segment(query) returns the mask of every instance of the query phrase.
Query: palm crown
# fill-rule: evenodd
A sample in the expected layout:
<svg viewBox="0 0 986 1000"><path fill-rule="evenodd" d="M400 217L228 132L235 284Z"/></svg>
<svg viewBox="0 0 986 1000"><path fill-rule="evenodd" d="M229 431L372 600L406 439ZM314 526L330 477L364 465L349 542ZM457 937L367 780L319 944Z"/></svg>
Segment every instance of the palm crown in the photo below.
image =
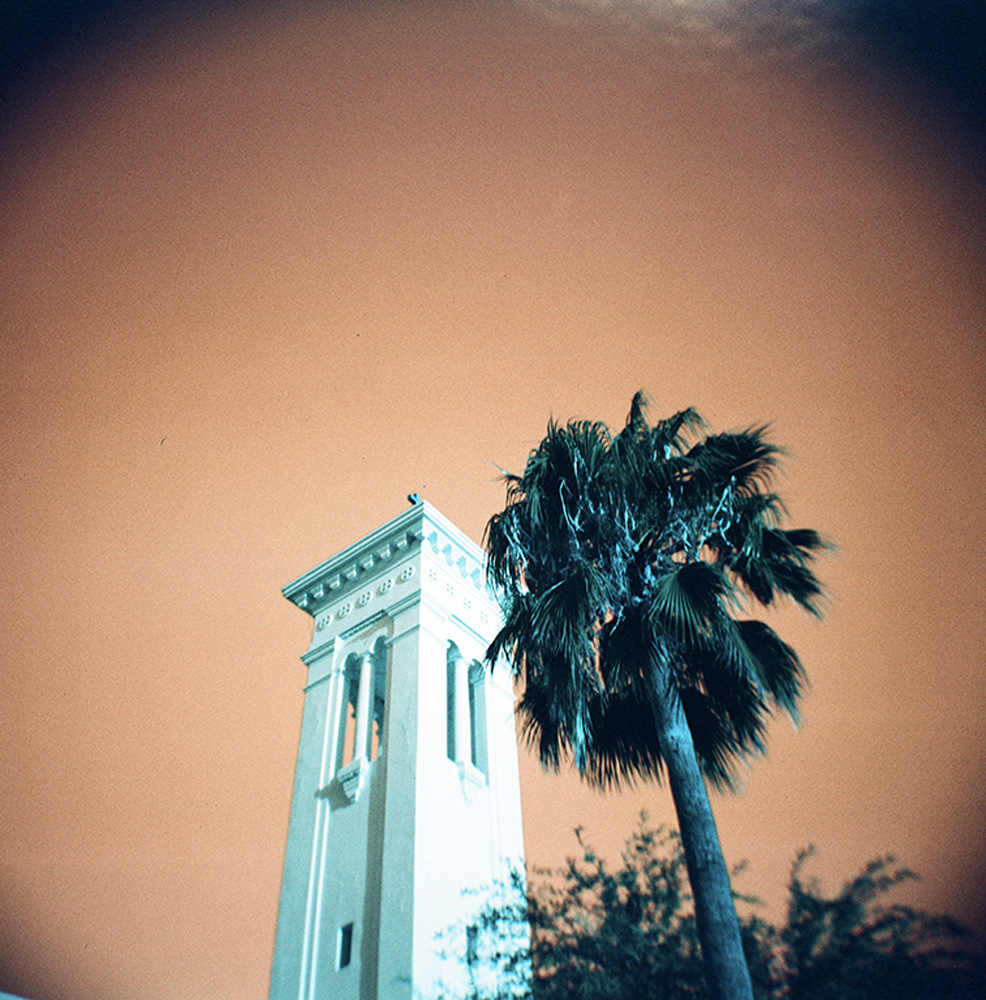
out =
<svg viewBox="0 0 986 1000"><path fill-rule="evenodd" d="M762 751L766 716L778 706L795 718L805 675L796 653L764 622L746 616L751 605L767 606L785 596L816 616L823 590L808 564L827 543L813 530L781 528L784 506L771 487L781 451L767 440L765 426L736 433L697 435L706 425L692 408L649 425L641 392L634 397L625 427L614 436L603 423L583 421L549 425L547 436L529 457L523 476L506 474L507 505L490 519L486 534L489 576L504 609L504 624L487 651L490 663L504 652L525 684L520 706L526 735L548 767L570 753L582 774L600 786L662 775L665 766L650 701L678 693L703 773L717 786L730 786L739 760Z"/></svg>

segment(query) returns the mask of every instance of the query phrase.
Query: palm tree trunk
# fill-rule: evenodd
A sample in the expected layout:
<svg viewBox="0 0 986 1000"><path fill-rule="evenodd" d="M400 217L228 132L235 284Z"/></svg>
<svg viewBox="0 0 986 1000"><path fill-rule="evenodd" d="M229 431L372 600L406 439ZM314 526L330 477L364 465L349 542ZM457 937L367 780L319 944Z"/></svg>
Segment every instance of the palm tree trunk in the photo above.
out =
<svg viewBox="0 0 986 1000"><path fill-rule="evenodd" d="M699 768L690 731L677 692L655 664L653 712L678 821L695 907L697 925L708 987L716 1000L752 1000L752 984L742 945L730 883L704 781Z"/></svg>

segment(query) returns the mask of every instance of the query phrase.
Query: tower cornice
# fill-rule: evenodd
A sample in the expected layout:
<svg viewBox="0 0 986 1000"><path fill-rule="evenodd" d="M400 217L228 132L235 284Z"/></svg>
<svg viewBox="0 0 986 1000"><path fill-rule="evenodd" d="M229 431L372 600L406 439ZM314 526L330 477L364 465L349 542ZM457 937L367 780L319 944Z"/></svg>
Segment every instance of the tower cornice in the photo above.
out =
<svg viewBox="0 0 986 1000"><path fill-rule="evenodd" d="M483 550L427 501L418 501L382 526L282 588L283 596L313 617L327 605L359 587L366 576L403 557L424 543L478 588L485 588Z"/></svg>

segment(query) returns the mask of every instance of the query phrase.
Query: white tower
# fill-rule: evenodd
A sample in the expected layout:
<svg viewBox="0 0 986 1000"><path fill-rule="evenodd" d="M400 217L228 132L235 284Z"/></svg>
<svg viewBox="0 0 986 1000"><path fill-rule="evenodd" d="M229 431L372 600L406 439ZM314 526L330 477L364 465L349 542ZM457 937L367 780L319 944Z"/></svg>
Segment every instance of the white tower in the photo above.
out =
<svg viewBox="0 0 986 1000"><path fill-rule="evenodd" d="M407 1000L439 996L439 981L465 996L463 960L443 959L435 936L476 911L482 898L464 893L507 879L511 866L523 868L523 847L512 687L505 669L485 670L481 661L501 618L485 587L482 551L428 503L418 501L397 517L284 588L284 595L314 618L313 642L303 657L308 673L271 978L270 1000Z"/></svg>

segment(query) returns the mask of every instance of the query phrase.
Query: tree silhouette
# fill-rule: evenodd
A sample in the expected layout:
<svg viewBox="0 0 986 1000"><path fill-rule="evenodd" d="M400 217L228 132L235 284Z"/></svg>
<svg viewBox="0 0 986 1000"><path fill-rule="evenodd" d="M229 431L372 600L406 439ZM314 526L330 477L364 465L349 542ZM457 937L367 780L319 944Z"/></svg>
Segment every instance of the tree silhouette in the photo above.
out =
<svg viewBox="0 0 986 1000"><path fill-rule="evenodd" d="M474 919L448 935L465 959L468 939L474 971L472 1000L661 1000L680 997L706 1000L712 995L704 975L680 836L664 828L650 829L644 816L627 841L618 866L607 865L578 834L581 854L558 870L533 872L525 900L522 878L480 908ZM916 876L889 856L872 859L832 897L803 872L812 850L800 851L792 866L785 921L779 928L758 914L756 899L738 896L748 911L740 924L756 1000L973 1000L986 994L983 960L967 949L970 932L952 919L886 901L887 895ZM530 922L530 947L517 946L519 928Z"/></svg>

